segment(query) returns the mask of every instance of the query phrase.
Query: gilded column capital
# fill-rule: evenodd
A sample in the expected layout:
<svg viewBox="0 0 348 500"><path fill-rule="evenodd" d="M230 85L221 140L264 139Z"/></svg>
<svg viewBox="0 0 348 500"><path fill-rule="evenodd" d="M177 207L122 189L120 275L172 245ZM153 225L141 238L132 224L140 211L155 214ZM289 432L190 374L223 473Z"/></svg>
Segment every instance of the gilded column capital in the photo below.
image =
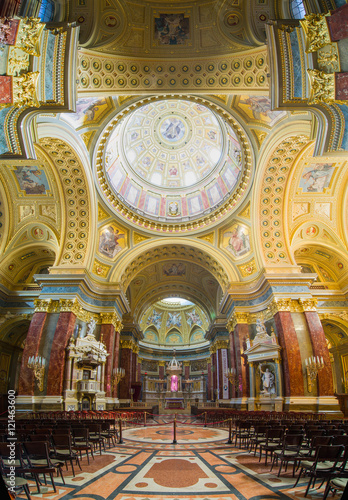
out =
<svg viewBox="0 0 348 500"><path fill-rule="evenodd" d="M274 298L270 306L270 310L271 310L273 316L278 312L291 311L291 299L289 298Z"/></svg>
<svg viewBox="0 0 348 500"><path fill-rule="evenodd" d="M220 349L227 349L229 345L229 341L227 340L225 340L219 339L215 341L210 348L210 352L211 354L216 353L217 350Z"/></svg>
<svg viewBox="0 0 348 500"><path fill-rule="evenodd" d="M324 71L320 71L316 69L306 69L309 77L310 89L310 93L308 103L311 104L320 104L324 103L329 104L335 102L336 93L335 86L335 73L329 74L325 73Z"/></svg>
<svg viewBox="0 0 348 500"><path fill-rule="evenodd" d="M59 304L59 302L55 300L51 299L35 299L34 302L34 312L41 312L52 313L57 311Z"/></svg>
<svg viewBox="0 0 348 500"><path fill-rule="evenodd" d="M190 361L184 361L183 364L185 366L190 366Z"/></svg>
<svg viewBox="0 0 348 500"><path fill-rule="evenodd" d="M158 364L159 368L161 366L165 367L166 362L164 361L159 361Z"/></svg>
<svg viewBox="0 0 348 500"><path fill-rule="evenodd" d="M211 365L212 361L210 356L209 358L206 358L206 362L209 364L210 363Z"/></svg>
<svg viewBox="0 0 348 500"><path fill-rule="evenodd" d="M210 346L209 350L211 355L216 353L216 345L214 344Z"/></svg>
<svg viewBox="0 0 348 500"><path fill-rule="evenodd" d="M249 323L250 315L248 312L245 312L235 311L232 315L228 323L228 327L229 331L230 331L234 330L237 324L247 324Z"/></svg>
<svg viewBox="0 0 348 500"><path fill-rule="evenodd" d="M121 331L122 327L122 323L117 316L115 312L110 313L110 312L106 313L100 313L101 324L110 324L114 326L116 331Z"/></svg>
<svg viewBox="0 0 348 500"><path fill-rule="evenodd" d="M306 52L314 52L322 47L331 43L330 35L326 19L327 15L323 14L316 14L312 13L312 14L305 15L303 20L300 20L300 24L305 34L306 40Z"/></svg>
<svg viewBox="0 0 348 500"><path fill-rule="evenodd" d="M121 338L120 342L121 348L124 349L131 349L132 351L133 352L137 354L139 351L139 346L132 340L126 339L128 340L122 340Z"/></svg>
<svg viewBox="0 0 348 500"><path fill-rule="evenodd" d="M29 72L22 75L18 76L12 78L13 88L13 104L19 107L24 106L39 107L40 103L37 97L37 89L38 81L40 74L39 72Z"/></svg>
<svg viewBox="0 0 348 500"><path fill-rule="evenodd" d="M317 311L316 307L318 302L318 300L314 298L306 299L299 298L299 303L302 307L304 312L309 311Z"/></svg>

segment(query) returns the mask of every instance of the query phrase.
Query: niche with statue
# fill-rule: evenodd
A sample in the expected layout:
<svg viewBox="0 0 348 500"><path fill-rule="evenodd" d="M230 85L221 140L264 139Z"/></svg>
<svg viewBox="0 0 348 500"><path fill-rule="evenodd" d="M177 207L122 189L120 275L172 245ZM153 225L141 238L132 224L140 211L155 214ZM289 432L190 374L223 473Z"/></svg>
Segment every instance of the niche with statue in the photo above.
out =
<svg viewBox="0 0 348 500"><path fill-rule="evenodd" d="M253 340L248 339L247 344L248 348L244 353L247 357L249 369L250 385L250 395L248 399L248 410L275 411L282 411L283 407L282 381L281 358L281 348L278 343L273 327L271 327L269 334L264 323L261 319L257 319L256 328L256 334Z"/></svg>

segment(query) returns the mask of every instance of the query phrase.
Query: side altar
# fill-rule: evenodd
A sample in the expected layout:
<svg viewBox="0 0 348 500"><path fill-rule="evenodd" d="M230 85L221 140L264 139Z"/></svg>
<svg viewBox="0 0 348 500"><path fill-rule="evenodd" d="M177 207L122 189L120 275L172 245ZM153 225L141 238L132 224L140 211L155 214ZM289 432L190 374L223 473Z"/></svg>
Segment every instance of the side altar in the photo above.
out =
<svg viewBox="0 0 348 500"><path fill-rule="evenodd" d="M250 385L250 396L248 399L248 410L283 411L283 401L281 359L281 348L278 343L273 328L270 335L269 335L264 324L258 318L256 328L256 335L252 343L248 342L248 348L243 352L247 357L249 367Z"/></svg>

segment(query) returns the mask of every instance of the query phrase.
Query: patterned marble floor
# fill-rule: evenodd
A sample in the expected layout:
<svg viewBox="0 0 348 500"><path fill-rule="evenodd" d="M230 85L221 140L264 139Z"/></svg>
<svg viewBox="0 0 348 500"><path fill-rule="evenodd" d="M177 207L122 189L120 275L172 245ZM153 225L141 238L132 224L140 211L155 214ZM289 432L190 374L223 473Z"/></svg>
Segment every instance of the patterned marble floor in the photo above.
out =
<svg viewBox="0 0 348 500"><path fill-rule="evenodd" d="M85 500L240 500L298 500L303 499L307 483L306 479L293 489L295 481L289 473L283 474L278 478L275 473L270 474L270 465L266 466L251 454L227 444L228 430L207 428L186 423L177 425L177 444L172 444L173 436L173 424L162 424L143 428L126 429L123 433L124 443L106 451L101 455L95 455L95 460L91 460L89 466L84 456L81 465L83 470L76 472L76 477L72 476L71 469L64 471L65 485L56 479L57 490L55 494L50 484L42 489L42 493L36 494L36 487L32 484L31 493L33 499L66 500L74 499ZM306 498L310 500L321 500L324 490L311 490ZM340 496L330 496L330 500L337 500ZM19 498L27 498L23 494Z"/></svg>

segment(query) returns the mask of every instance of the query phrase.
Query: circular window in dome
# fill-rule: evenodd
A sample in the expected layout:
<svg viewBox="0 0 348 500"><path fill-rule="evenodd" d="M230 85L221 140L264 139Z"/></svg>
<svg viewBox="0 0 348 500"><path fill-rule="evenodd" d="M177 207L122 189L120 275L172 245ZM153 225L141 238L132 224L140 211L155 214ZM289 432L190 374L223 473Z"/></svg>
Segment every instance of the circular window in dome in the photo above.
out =
<svg viewBox="0 0 348 500"><path fill-rule="evenodd" d="M233 126L232 120L222 119L220 115L202 100L176 99L155 99L149 98L147 102L129 111L123 118L117 118L108 128L99 147L97 164L101 186L109 202L120 208L120 212L124 212L122 206L128 207L127 219L136 221L141 216L160 223L156 228L165 229L165 224L191 221L203 215L209 214L227 202L224 211L235 206L237 202L234 194L239 186L238 203L249 182L250 161Z"/></svg>

